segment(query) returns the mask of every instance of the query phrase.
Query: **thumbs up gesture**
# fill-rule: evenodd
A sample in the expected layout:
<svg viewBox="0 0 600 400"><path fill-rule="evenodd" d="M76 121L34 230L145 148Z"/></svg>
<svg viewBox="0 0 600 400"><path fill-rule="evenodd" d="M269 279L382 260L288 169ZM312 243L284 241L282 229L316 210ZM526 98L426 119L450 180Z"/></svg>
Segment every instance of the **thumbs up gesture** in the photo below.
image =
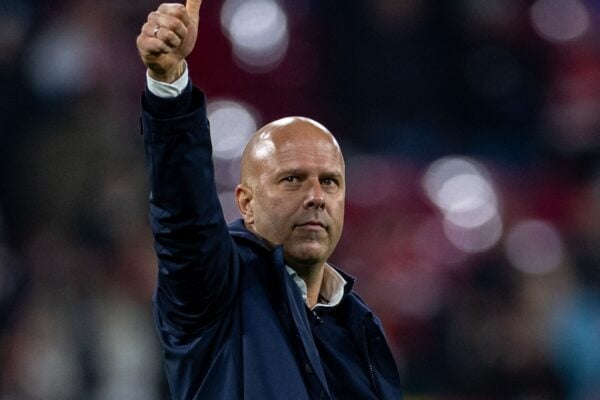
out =
<svg viewBox="0 0 600 400"><path fill-rule="evenodd" d="M162 3L157 10L150 13L139 34L136 41L139 54L143 62L147 67L151 77L159 81L171 83L181 76L184 70L184 61L193 49L197 38L199 19L199 13L202 0L187 0L185 5L176 3Z"/></svg>

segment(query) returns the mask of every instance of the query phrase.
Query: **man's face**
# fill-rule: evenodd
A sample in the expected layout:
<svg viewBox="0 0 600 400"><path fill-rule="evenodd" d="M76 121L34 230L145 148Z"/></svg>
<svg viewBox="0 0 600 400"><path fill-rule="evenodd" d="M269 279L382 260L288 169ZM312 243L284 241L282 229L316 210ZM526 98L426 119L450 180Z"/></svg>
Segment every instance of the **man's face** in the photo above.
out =
<svg viewBox="0 0 600 400"><path fill-rule="evenodd" d="M297 121L285 126L276 127L263 134L263 140L259 140L254 148L254 157L249 179L252 195L250 202L251 215L245 220L248 227L273 245L283 245L286 263L292 267L307 267L324 263L333 251L339 240L343 226L345 191L344 164L340 149L331 135L323 131L320 127L305 121Z"/></svg>

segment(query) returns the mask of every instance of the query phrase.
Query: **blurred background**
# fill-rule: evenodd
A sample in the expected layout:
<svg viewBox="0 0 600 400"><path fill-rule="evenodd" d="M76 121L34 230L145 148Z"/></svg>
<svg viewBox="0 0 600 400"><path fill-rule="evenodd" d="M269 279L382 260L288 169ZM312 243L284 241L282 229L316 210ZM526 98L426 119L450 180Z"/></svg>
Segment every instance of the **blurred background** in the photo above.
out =
<svg viewBox="0 0 600 400"><path fill-rule="evenodd" d="M199 42L189 61L191 77L208 95L219 187L228 220L237 218L232 191L237 182L240 151L251 132L273 119L289 115L305 115L321 121L335 133L346 155L348 188L345 233L332 261L358 278L357 289L382 318L401 373L407 399L600 399L600 2L593 0L225 0L204 1ZM147 218L148 190L139 125L139 99L144 86L144 69L137 56L135 38L148 13L159 1L0 0L0 400L167 399L161 361L150 309L156 264Z"/></svg>

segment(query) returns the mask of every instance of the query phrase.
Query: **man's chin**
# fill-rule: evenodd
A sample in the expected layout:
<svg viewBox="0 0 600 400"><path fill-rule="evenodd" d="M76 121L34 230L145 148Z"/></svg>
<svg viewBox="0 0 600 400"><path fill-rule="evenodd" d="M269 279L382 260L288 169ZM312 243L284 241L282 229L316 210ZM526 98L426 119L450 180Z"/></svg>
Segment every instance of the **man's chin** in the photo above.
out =
<svg viewBox="0 0 600 400"><path fill-rule="evenodd" d="M327 254L322 244L304 244L300 246L295 246L288 251L284 248L286 263L290 264L290 266L308 267L321 265L327 260Z"/></svg>

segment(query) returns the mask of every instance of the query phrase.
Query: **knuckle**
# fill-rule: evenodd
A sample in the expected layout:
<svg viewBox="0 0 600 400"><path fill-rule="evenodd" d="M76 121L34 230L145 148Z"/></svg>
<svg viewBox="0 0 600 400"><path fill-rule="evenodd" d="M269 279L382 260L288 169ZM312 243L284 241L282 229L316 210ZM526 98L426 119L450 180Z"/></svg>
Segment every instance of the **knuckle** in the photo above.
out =
<svg viewBox="0 0 600 400"><path fill-rule="evenodd" d="M165 37L165 41L172 44L176 44L178 39L177 35L176 35L171 31L167 31Z"/></svg>
<svg viewBox="0 0 600 400"><path fill-rule="evenodd" d="M176 16L180 15L185 12L186 9L184 5L180 3L164 3L157 9L163 13L171 15Z"/></svg>
<svg viewBox="0 0 600 400"><path fill-rule="evenodd" d="M176 34L174 32L170 32L169 39L174 42L179 43L180 41L180 37Z"/></svg>
<svg viewBox="0 0 600 400"><path fill-rule="evenodd" d="M174 31L175 34L180 37L184 37L187 33L187 28L182 24L178 24L173 31Z"/></svg>
<svg viewBox="0 0 600 400"><path fill-rule="evenodd" d="M169 34L175 35L179 35L181 31L182 23L178 20L170 20L163 26L169 30Z"/></svg>

